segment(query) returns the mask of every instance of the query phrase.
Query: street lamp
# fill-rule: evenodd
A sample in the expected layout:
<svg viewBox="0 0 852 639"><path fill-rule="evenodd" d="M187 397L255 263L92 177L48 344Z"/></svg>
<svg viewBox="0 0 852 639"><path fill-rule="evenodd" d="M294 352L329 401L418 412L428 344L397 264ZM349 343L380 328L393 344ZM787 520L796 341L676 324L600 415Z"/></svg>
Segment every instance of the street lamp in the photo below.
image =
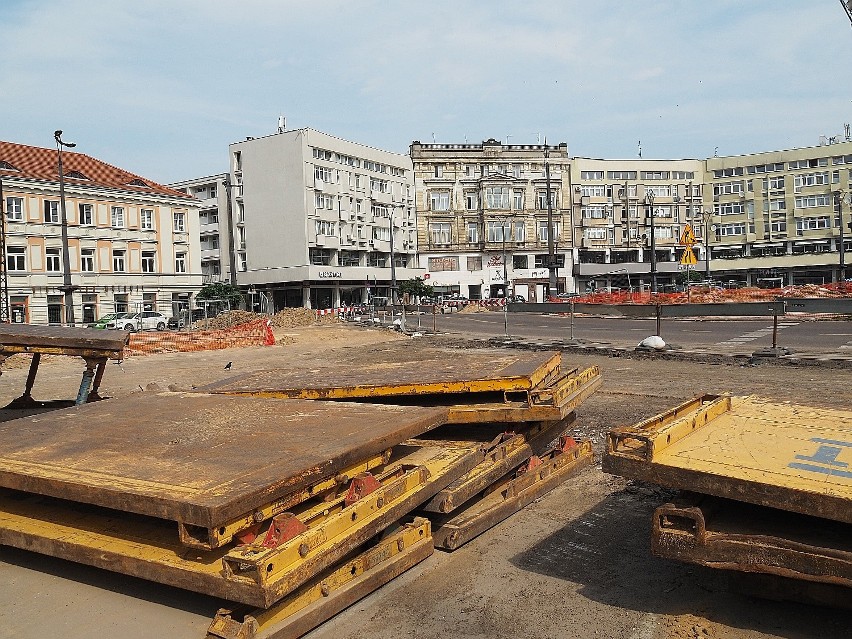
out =
<svg viewBox="0 0 852 639"><path fill-rule="evenodd" d="M397 285L396 280L395 258L394 235L394 212L397 204L391 204L390 209L390 240L391 284L391 303L392 307L395 307L397 297L396 292Z"/></svg>
<svg viewBox="0 0 852 639"><path fill-rule="evenodd" d="M650 189L646 189L646 199L648 206L648 213L650 221L650 248L651 254L650 258L651 286L652 295L657 293L657 268L655 246L656 246L655 237L655 223L653 206L654 200L654 193Z"/></svg>
<svg viewBox="0 0 852 639"><path fill-rule="evenodd" d="M705 259L705 278L709 284L711 277L711 265L710 267L711 259L710 240L711 222L714 211L711 209L706 209L702 211L702 215L704 223L704 237Z"/></svg>
<svg viewBox="0 0 852 639"><path fill-rule="evenodd" d="M845 193L841 190L836 190L834 194L839 223L839 260L838 281L843 282L846 278L845 249L845 236L842 205ZM850 230L852 230L852 222L850 222Z"/></svg>
<svg viewBox="0 0 852 639"><path fill-rule="evenodd" d="M58 170L60 189L61 238L62 244L63 266L63 283L62 290L64 294L65 317L67 326L75 326L73 291L77 288L72 285L71 280L70 257L65 195L62 153L62 148L74 148L77 144L65 142L61 139L62 130L55 130L54 137L56 142L58 157Z"/></svg>
<svg viewBox="0 0 852 639"><path fill-rule="evenodd" d="M509 301L508 296L509 294L507 266L506 241L507 229L511 231L511 226L508 222L514 218L511 216L500 217L501 223L502 252L503 272L503 293L504 302L503 306L504 316L504 334L508 338L508 305Z"/></svg>

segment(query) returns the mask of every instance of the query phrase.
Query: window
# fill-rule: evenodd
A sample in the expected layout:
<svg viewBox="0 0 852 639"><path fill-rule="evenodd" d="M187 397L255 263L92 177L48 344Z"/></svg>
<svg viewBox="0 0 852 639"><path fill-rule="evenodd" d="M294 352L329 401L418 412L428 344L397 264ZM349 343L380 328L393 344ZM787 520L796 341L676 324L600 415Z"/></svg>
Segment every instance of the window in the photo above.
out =
<svg viewBox="0 0 852 639"><path fill-rule="evenodd" d="M113 250L112 254L113 270L115 272L125 272L125 258L126 252L123 250Z"/></svg>
<svg viewBox="0 0 852 639"><path fill-rule="evenodd" d="M521 221L514 221L514 241L518 243L525 242L525 235L526 227L525 222Z"/></svg>
<svg viewBox="0 0 852 639"><path fill-rule="evenodd" d="M663 206L659 206L653 207L654 218L672 218L672 207L667 205Z"/></svg>
<svg viewBox="0 0 852 639"><path fill-rule="evenodd" d="M317 236L335 236L336 232L336 226L335 222L331 221L319 220L315 220L315 232Z"/></svg>
<svg viewBox="0 0 852 639"><path fill-rule="evenodd" d="M641 171L640 175L642 180L665 180L669 179L669 171Z"/></svg>
<svg viewBox="0 0 852 639"><path fill-rule="evenodd" d="M81 249L81 272L95 272L95 249Z"/></svg>
<svg viewBox="0 0 852 639"><path fill-rule="evenodd" d="M537 208L540 210L547 210L548 206L547 191L537 191ZM550 208L557 208L557 192L554 190L550 190Z"/></svg>
<svg viewBox="0 0 852 639"><path fill-rule="evenodd" d="M315 168L315 179L321 181L325 183L332 183L332 169L327 167L317 166Z"/></svg>
<svg viewBox="0 0 852 639"><path fill-rule="evenodd" d="M93 225L93 204L87 204L81 203L78 205L79 219L79 225Z"/></svg>
<svg viewBox="0 0 852 639"><path fill-rule="evenodd" d="M153 230L153 210L149 209L141 209L140 214L140 228L143 230Z"/></svg>
<svg viewBox="0 0 852 639"><path fill-rule="evenodd" d="M620 181L625 180L635 180L637 177L637 171L608 171L607 174L607 178L611 180L616 180Z"/></svg>
<svg viewBox="0 0 852 639"><path fill-rule="evenodd" d="M215 198L217 195L217 189L216 185L211 185L209 188L209 198Z"/></svg>
<svg viewBox="0 0 852 639"><path fill-rule="evenodd" d="M447 222L433 222L429 224L430 239L432 244L442 245L446 245L450 244L452 240L451 223Z"/></svg>
<svg viewBox="0 0 852 639"><path fill-rule="evenodd" d="M430 210L435 211L449 211L449 191L432 191L430 194Z"/></svg>
<svg viewBox="0 0 852 639"><path fill-rule="evenodd" d="M57 248L46 248L46 270L49 272L61 272L61 249Z"/></svg>
<svg viewBox="0 0 852 639"><path fill-rule="evenodd" d="M584 229L583 234L584 238L588 239L599 240L605 240L607 237L607 229L604 227L600 227L598 228L588 228Z"/></svg>
<svg viewBox="0 0 852 639"><path fill-rule="evenodd" d="M175 258L175 273L186 273L186 253L176 253Z"/></svg>
<svg viewBox="0 0 852 639"><path fill-rule="evenodd" d="M694 179L694 172L690 171L672 171L671 175L673 180L690 180Z"/></svg>
<svg viewBox="0 0 852 639"><path fill-rule="evenodd" d="M492 209L509 209L509 187L486 187L486 196L487 208Z"/></svg>
<svg viewBox="0 0 852 639"><path fill-rule="evenodd" d="M174 232L185 232L185 213L181 212L174 212L173 214Z"/></svg>
<svg viewBox="0 0 852 639"><path fill-rule="evenodd" d="M548 222L545 220L539 220L538 225L538 237L539 241L548 241ZM560 233L560 225L559 221L553 220L554 240L558 240Z"/></svg>
<svg viewBox="0 0 852 639"><path fill-rule="evenodd" d="M719 226L719 236L725 236L742 235L746 233L744 221L739 223L725 224Z"/></svg>
<svg viewBox="0 0 852 639"><path fill-rule="evenodd" d="M238 252L237 256L238 260L238 270L241 272L247 272L247 253L243 251L242 252Z"/></svg>
<svg viewBox="0 0 852 639"><path fill-rule="evenodd" d="M546 268L548 264L549 254L539 254L535 256L535 268ZM557 268L564 268L565 264L565 254L556 254L555 259Z"/></svg>
<svg viewBox="0 0 852 639"><path fill-rule="evenodd" d="M374 240L390 241L391 237L390 228L380 227L372 227L372 236Z"/></svg>
<svg viewBox="0 0 852 639"><path fill-rule="evenodd" d="M785 187L785 176L773 176L771 177L763 179L763 190L767 191L767 185L770 190L783 190Z"/></svg>
<svg viewBox="0 0 852 639"><path fill-rule="evenodd" d="M794 169L811 168L823 167L828 165L828 158L807 159L804 159L796 161L792 161L788 163L789 169L794 170Z"/></svg>
<svg viewBox="0 0 852 639"><path fill-rule="evenodd" d="M434 167L433 176L436 178L442 178L443 176L443 165L439 164L435 164Z"/></svg>
<svg viewBox="0 0 852 639"><path fill-rule="evenodd" d="M23 221L24 217L23 212L23 198L17 197L6 197L6 216L8 220L15 221Z"/></svg>
<svg viewBox="0 0 852 639"><path fill-rule="evenodd" d="M114 206L111 210L111 226L114 228L122 228L125 226L124 209L123 207Z"/></svg>
<svg viewBox="0 0 852 639"><path fill-rule="evenodd" d="M370 185L371 191L374 191L382 193L389 193L389 182L386 180L371 178L370 181Z"/></svg>
<svg viewBox="0 0 852 639"><path fill-rule="evenodd" d="M488 221L486 228L486 238L488 242L497 242L510 241L511 227L509 221Z"/></svg>
<svg viewBox="0 0 852 639"><path fill-rule="evenodd" d="M478 234L479 228L479 224L476 222L467 222L467 242L473 244L479 242Z"/></svg>
<svg viewBox="0 0 852 639"><path fill-rule="evenodd" d="M581 216L585 219L606 219L608 216L606 207L603 205L596 205L592 206L581 207Z"/></svg>
<svg viewBox="0 0 852 639"><path fill-rule="evenodd" d="M786 202L784 198L778 199L764 200L763 204L764 212L773 211L781 211L786 210Z"/></svg>
<svg viewBox="0 0 852 639"><path fill-rule="evenodd" d="M718 183L713 185L714 191L714 195L731 194L739 194L743 193L743 181L733 181L731 182L726 182Z"/></svg>
<svg viewBox="0 0 852 639"><path fill-rule="evenodd" d="M784 169L784 163L768 163L770 164L758 165L750 166L746 167L748 174L757 174L781 171L785 170Z"/></svg>
<svg viewBox="0 0 852 639"><path fill-rule="evenodd" d="M801 196L797 196L795 199L795 206L797 209L812 208L830 205L832 199L830 195L826 194L819 194L821 195Z"/></svg>
<svg viewBox="0 0 852 639"><path fill-rule="evenodd" d="M373 267L386 268L388 260L388 254L384 253L376 252L372 252L367 255L368 259L367 262L368 266Z"/></svg>
<svg viewBox="0 0 852 639"><path fill-rule="evenodd" d="M715 178L731 177L744 175L743 167L729 167L731 168L718 169L714 170L713 173Z"/></svg>
<svg viewBox="0 0 852 639"><path fill-rule="evenodd" d="M815 217L799 219L796 220L797 232L800 234L805 231L824 229L830 228L829 216L822 216L820 217Z"/></svg>
<svg viewBox="0 0 852 639"><path fill-rule="evenodd" d="M581 180L604 180L604 171L581 171Z"/></svg>
<svg viewBox="0 0 852 639"><path fill-rule="evenodd" d="M646 187L646 194L652 193L654 197L669 197L671 194L671 187L668 185L657 185Z"/></svg>
<svg viewBox="0 0 852 639"><path fill-rule="evenodd" d="M607 187L603 185L581 185L581 195L584 197L606 197L606 193Z"/></svg>
<svg viewBox="0 0 852 639"><path fill-rule="evenodd" d="M829 182L829 174L826 170L826 172L799 174L794 176L794 189L799 189L803 187L822 185L827 185Z"/></svg>
<svg viewBox="0 0 852 639"><path fill-rule="evenodd" d="M482 270L482 256L467 256L467 271L471 272L480 271Z"/></svg>
<svg viewBox="0 0 852 639"><path fill-rule="evenodd" d="M512 167L512 173L513 177L517 178L521 178L522 174L522 165L520 164L513 164Z"/></svg>
<svg viewBox="0 0 852 639"><path fill-rule="evenodd" d="M654 230L654 237L657 239L669 239L677 236L677 227L662 226L662 227L657 226Z"/></svg>
<svg viewBox="0 0 852 639"><path fill-rule="evenodd" d="M786 220L782 218L783 219L775 219L771 220L770 225L770 233L787 233L787 225Z"/></svg>
<svg viewBox="0 0 852 639"><path fill-rule="evenodd" d="M479 205L479 201L478 194L474 191L465 192L465 210L474 210L478 209Z"/></svg>
<svg viewBox="0 0 852 639"><path fill-rule="evenodd" d="M44 202L44 223L60 223L59 203L58 201L46 200Z"/></svg>
<svg viewBox="0 0 852 639"><path fill-rule="evenodd" d="M519 190L515 189L517 190L513 190L513 204L512 208L515 210L523 210L524 206L524 194L523 190Z"/></svg>
<svg viewBox="0 0 852 639"><path fill-rule="evenodd" d="M512 255L512 269L524 269L528 268L528 255Z"/></svg>
<svg viewBox="0 0 852 639"><path fill-rule="evenodd" d="M727 215L736 215L745 213L745 208L742 202L730 202L732 203L714 204L714 214L722 216Z"/></svg>
<svg viewBox="0 0 852 639"><path fill-rule="evenodd" d="M26 247L7 246L6 266L8 271L16 271L21 272L26 270Z"/></svg>
<svg viewBox="0 0 852 639"><path fill-rule="evenodd" d="M334 206L334 197L330 195L319 192L315 193L315 205L317 209L322 209L333 210Z"/></svg>
<svg viewBox="0 0 852 639"><path fill-rule="evenodd" d="M459 259L457 256L447 256L443 257L435 257L429 258L429 271L433 272L450 271L456 271L460 270Z"/></svg>
<svg viewBox="0 0 852 639"><path fill-rule="evenodd" d="M313 148L312 150L314 159L318 159L331 161L333 157L333 153L330 151L318 148Z"/></svg>

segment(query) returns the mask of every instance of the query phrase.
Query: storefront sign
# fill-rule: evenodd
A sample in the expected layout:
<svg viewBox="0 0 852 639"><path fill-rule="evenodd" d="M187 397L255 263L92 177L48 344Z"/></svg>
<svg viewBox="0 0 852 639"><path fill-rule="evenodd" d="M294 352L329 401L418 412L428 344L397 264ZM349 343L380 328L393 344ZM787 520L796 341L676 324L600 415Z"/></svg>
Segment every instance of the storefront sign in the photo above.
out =
<svg viewBox="0 0 852 639"><path fill-rule="evenodd" d="M342 272L338 271L318 271L318 278L342 278Z"/></svg>

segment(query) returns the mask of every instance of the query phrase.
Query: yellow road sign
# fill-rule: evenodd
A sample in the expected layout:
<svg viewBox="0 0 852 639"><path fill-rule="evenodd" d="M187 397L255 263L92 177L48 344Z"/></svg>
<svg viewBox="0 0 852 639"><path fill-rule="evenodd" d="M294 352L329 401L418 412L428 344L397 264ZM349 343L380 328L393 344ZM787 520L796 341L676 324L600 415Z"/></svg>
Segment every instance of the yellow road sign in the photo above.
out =
<svg viewBox="0 0 852 639"><path fill-rule="evenodd" d="M696 256L694 252L689 245L683 252L680 260L680 264L690 266L697 264L697 260Z"/></svg>
<svg viewBox="0 0 852 639"><path fill-rule="evenodd" d="M693 230L691 226L687 224L684 229L680 238L680 244L690 247L696 243L696 239Z"/></svg>

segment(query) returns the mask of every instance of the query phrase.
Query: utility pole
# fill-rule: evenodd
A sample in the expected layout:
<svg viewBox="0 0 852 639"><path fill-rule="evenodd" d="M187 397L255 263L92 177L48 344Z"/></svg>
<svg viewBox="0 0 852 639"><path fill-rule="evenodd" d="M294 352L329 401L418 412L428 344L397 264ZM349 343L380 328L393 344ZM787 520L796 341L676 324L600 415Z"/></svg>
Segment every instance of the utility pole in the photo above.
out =
<svg viewBox="0 0 852 639"><path fill-rule="evenodd" d="M226 174L223 180L226 196L226 221L228 229L228 249L229 283L233 286L237 286L235 243L234 239L235 227L233 218L232 197L232 184L230 180L230 175Z"/></svg>
<svg viewBox="0 0 852 639"><path fill-rule="evenodd" d="M710 242L711 222L713 213L713 209L707 209L702 212L704 223L704 237L705 259L705 278L709 284L711 277L711 255Z"/></svg>
<svg viewBox="0 0 852 639"><path fill-rule="evenodd" d="M846 278L845 251L845 236L843 218L843 212L842 207L844 192L838 189L834 194L839 223L839 260L838 281L843 282ZM852 222L850 222L850 229L852 229Z"/></svg>
<svg viewBox="0 0 852 639"><path fill-rule="evenodd" d="M650 249L651 253L650 258L651 288L652 295L657 293L657 270L655 232L655 217L653 208L654 198L654 194L650 189L646 189L646 198L648 206L648 214L650 221Z"/></svg>
<svg viewBox="0 0 852 639"><path fill-rule="evenodd" d="M73 286L71 280L70 255L68 232L68 224L66 210L65 190L62 157L62 148L74 148L76 143L68 143L61 140L62 130L55 130L54 137L56 142L58 157L58 170L60 193L61 232L63 271L63 283L62 290L64 295L65 317L66 325L73 327L75 323L73 292L77 287Z"/></svg>
<svg viewBox="0 0 852 639"><path fill-rule="evenodd" d="M551 196L551 184L549 164L549 151L545 137L545 167L546 189L546 198L548 215L547 219L548 227L548 270L549 272L547 296L555 295L557 291L557 264L555 250L553 219L553 210Z"/></svg>

